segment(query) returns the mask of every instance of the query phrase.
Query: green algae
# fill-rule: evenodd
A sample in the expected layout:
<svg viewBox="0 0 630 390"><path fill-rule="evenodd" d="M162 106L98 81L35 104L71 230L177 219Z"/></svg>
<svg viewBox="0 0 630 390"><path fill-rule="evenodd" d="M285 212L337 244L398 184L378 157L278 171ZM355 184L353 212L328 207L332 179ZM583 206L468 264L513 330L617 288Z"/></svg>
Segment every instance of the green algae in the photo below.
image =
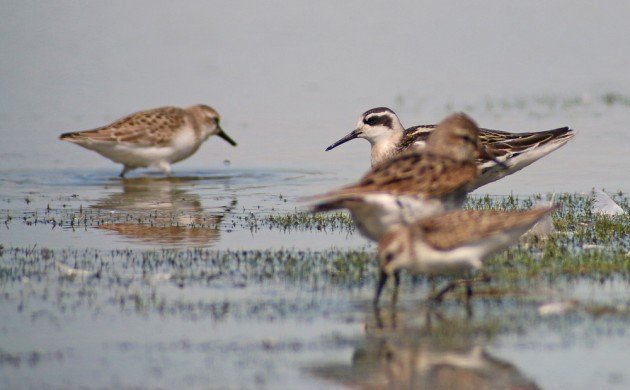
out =
<svg viewBox="0 0 630 390"><path fill-rule="evenodd" d="M37 284L56 286L58 302L75 297L61 306L68 308L78 304L94 305L103 296L121 309L141 312L176 313L194 312L196 316L208 315L218 318L227 308L224 301L202 302L171 301L156 293L155 285L165 284L177 288L239 289L269 284L298 285L309 291L368 289L374 284L377 268L374 246L323 250L277 249L248 250L174 249L139 250L135 249L98 250L89 248L56 250L36 246L29 247L0 247L0 284L22 286ZM630 219L627 215L609 216L592 213L593 194L560 194L556 196L473 196L465 206L472 209L520 210L551 200L561 206L553 215L553 224L556 230L549 237L525 241L488 259L485 270L492 276L492 283L477 286L475 290L480 297L525 296L541 284L589 281L600 283L611 281L626 283L630 280ZM299 230L314 233L338 231L354 234L354 226L347 213L313 214L296 210L290 213L269 213L258 215L249 212L232 215L217 223L249 230L254 234L262 229L286 231ZM95 223L112 223L119 221L141 224L149 223L135 214L114 213L82 207L75 209L47 205L46 209L33 211L12 218L27 225L41 223L64 228L91 227ZM403 275L403 289L425 286L425 279ZM612 197L627 213L630 208L628 198L621 192ZM149 210L144 216L149 219L161 213ZM53 293L46 288L39 292L45 297ZM453 295L458 299L464 298L460 291ZM285 307L277 307L279 311L290 310ZM160 223L169 223L167 219L161 218ZM438 284L446 279L437 278Z"/></svg>

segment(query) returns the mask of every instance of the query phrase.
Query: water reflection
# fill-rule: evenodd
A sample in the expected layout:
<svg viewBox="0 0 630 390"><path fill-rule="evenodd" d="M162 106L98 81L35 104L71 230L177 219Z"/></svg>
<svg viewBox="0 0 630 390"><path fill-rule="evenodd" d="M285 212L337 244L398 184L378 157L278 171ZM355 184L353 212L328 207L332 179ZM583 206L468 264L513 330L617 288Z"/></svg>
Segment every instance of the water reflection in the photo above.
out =
<svg viewBox="0 0 630 390"><path fill-rule="evenodd" d="M122 181L122 192L115 192L96 202L90 209L108 211L106 220L96 228L117 234L129 241L173 245L211 246L219 240L222 219L238 204L234 193L226 197L218 196L207 202L216 202L216 205L204 206L199 195L190 191L190 184L199 180L198 178L174 177L162 178L142 177Z"/></svg>
<svg viewBox="0 0 630 390"><path fill-rule="evenodd" d="M493 356L483 347L491 332L484 326L493 327L490 320L475 321L467 314L460 314L456 317L448 317L442 312L427 308L420 313L416 310L408 313L402 313L393 308L385 311L376 309L366 324L366 337L354 351L351 364L331 365L314 369L316 375L353 387L369 388L466 389L538 389L537 385L522 374L513 364Z"/></svg>

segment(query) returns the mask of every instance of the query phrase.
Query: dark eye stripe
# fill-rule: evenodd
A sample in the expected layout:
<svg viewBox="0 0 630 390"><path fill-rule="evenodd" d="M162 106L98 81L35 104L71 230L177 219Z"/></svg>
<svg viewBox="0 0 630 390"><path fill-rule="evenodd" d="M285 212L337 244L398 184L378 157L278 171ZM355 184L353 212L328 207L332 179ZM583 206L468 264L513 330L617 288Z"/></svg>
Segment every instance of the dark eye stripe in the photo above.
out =
<svg viewBox="0 0 630 390"><path fill-rule="evenodd" d="M385 115L379 116L375 115L365 119L364 122L365 123L371 126L383 125L384 126L390 128L392 128L392 121L391 117Z"/></svg>

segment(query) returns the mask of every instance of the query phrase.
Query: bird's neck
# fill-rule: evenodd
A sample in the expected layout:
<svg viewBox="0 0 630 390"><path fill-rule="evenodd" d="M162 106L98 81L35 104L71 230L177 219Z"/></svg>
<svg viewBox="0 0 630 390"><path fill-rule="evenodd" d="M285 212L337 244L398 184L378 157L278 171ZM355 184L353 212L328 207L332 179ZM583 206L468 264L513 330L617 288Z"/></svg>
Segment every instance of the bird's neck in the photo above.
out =
<svg viewBox="0 0 630 390"><path fill-rule="evenodd" d="M381 137L374 140L370 140L372 145L371 150L371 165L374 166L392 157L396 154L398 144L402 138L402 134L395 133L390 135L386 137Z"/></svg>

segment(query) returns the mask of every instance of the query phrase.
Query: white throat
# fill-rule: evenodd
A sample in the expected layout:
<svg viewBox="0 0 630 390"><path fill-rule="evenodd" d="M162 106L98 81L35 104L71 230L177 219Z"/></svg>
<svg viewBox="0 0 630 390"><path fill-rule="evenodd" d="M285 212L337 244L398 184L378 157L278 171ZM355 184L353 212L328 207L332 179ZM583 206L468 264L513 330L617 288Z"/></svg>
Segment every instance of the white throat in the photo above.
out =
<svg viewBox="0 0 630 390"><path fill-rule="evenodd" d="M402 134L391 130L387 135L382 135L378 137L374 137L369 139L365 138L371 143L371 165L373 166L392 157L392 156L396 154L398 144L402 138Z"/></svg>

